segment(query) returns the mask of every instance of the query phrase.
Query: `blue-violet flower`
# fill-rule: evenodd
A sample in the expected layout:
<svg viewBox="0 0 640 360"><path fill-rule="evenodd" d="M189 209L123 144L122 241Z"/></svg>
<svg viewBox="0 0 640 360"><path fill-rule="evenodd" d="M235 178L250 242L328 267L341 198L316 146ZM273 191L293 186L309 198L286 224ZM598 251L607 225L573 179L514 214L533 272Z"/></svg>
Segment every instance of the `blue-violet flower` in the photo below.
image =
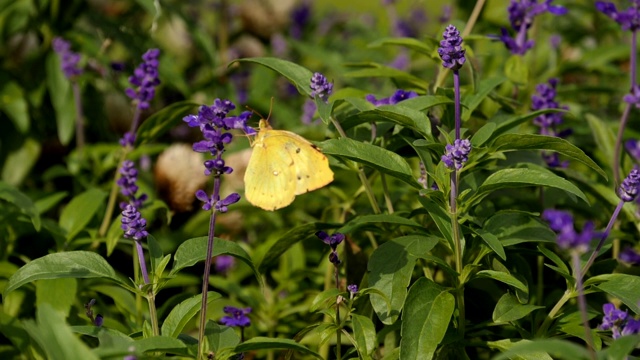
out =
<svg viewBox="0 0 640 360"><path fill-rule="evenodd" d="M618 258L621 261L631 265L636 265L634 266L640 265L640 255L635 249L630 247L626 247L624 250L619 253Z"/></svg>
<svg viewBox="0 0 640 360"><path fill-rule="evenodd" d="M621 25L622 30L637 31L640 27L640 2L637 0L631 0L631 6L625 10L618 11L614 3L602 1L596 1L595 6L597 10L603 13Z"/></svg>
<svg viewBox="0 0 640 360"><path fill-rule="evenodd" d="M623 181L618 190L618 194L621 199L625 202L629 202L634 200L638 194L640 183L640 170L638 167L634 167L629 174Z"/></svg>
<svg viewBox="0 0 640 360"><path fill-rule="evenodd" d="M461 46L463 41L457 28L453 25L448 25L443 33L443 39L440 43L440 47L438 49L438 53L443 61L443 66L454 71L459 69L466 62L465 51Z"/></svg>
<svg viewBox="0 0 640 360"><path fill-rule="evenodd" d="M52 46L54 51L60 56L61 60L61 68L66 78L70 79L75 76L81 75L83 71L78 65L80 58L80 54L71 51L71 47L70 43L63 39L59 37L55 37L52 42Z"/></svg>
<svg viewBox="0 0 640 360"><path fill-rule="evenodd" d="M227 306L222 309L228 315L223 317L220 321L223 325L234 327L246 327L250 326L251 322L247 315L253 310L249 307L243 309L230 306Z"/></svg>
<svg viewBox="0 0 640 360"><path fill-rule="evenodd" d="M345 239L345 235L341 233L335 233L330 236L325 232L321 231L316 232L316 236L322 240L326 244L330 246L332 250L329 256L329 260L337 267L341 262L338 256L337 250L337 246Z"/></svg>
<svg viewBox="0 0 640 360"><path fill-rule="evenodd" d="M141 215L137 208L134 205L128 204L122 212L121 227L124 232L124 237L139 241L149 235L146 229L146 221Z"/></svg>
<svg viewBox="0 0 640 360"><path fill-rule="evenodd" d="M376 106L387 105L393 105L408 99L414 98L418 96L417 92L411 91L406 91L399 88L392 96L385 98L378 99L372 94L368 94L365 99L372 104Z"/></svg>
<svg viewBox="0 0 640 360"><path fill-rule="evenodd" d="M471 142L467 139L456 139L453 144L447 144L445 148L445 154L441 158L441 159L449 169L453 169L460 170L468 160L468 156L471 150Z"/></svg>
<svg viewBox="0 0 640 360"><path fill-rule="evenodd" d="M318 97L326 102L331 94L333 89L333 83L329 82L326 77L322 74L318 72L313 74L310 83L310 87L312 91L311 93L311 97Z"/></svg>
<svg viewBox="0 0 640 360"><path fill-rule="evenodd" d="M159 62L158 58L160 53L159 49L150 49L142 55L143 62L134 70L134 74L129 77L129 82L136 88L127 88L125 91L126 95L133 100L137 101L137 108L141 110L147 109L151 100L152 100L155 95L155 87L159 85L160 83L158 70Z"/></svg>
<svg viewBox="0 0 640 360"><path fill-rule="evenodd" d="M557 242L559 247L563 249L575 249L580 252L586 252L592 239L600 235L595 229L593 222L586 222L581 233L577 232L574 227L574 220L572 215L568 212L560 210L551 209L547 209L542 213L542 218L548 222L551 229L557 233Z"/></svg>

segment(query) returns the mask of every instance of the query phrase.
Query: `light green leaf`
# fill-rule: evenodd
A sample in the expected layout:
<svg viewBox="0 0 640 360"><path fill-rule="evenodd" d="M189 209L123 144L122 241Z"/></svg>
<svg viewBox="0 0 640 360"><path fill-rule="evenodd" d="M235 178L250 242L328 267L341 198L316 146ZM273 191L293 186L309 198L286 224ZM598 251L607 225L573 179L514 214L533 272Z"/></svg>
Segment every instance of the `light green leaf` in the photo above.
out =
<svg viewBox="0 0 640 360"><path fill-rule="evenodd" d="M214 353L218 353L221 349L228 348L232 348L236 346L240 343L240 338L236 332L232 327L224 326L220 325L215 322L210 320L206 325L205 336L211 349Z"/></svg>
<svg viewBox="0 0 640 360"><path fill-rule="evenodd" d="M66 252L50 254L32 261L23 266L12 275L4 291L5 295L21 286L33 281L43 279L72 278L104 278L109 279L121 284L125 284L117 275L114 270L103 257L95 253L86 251L73 251L71 252Z"/></svg>
<svg viewBox="0 0 640 360"><path fill-rule="evenodd" d="M384 46L393 45L405 47L425 55L429 56L433 56L436 48L439 44L436 40L428 39L426 40L430 42L424 42L414 38L399 37L397 38L382 38L375 41L369 44L368 47L373 48Z"/></svg>
<svg viewBox="0 0 640 360"><path fill-rule="evenodd" d="M336 230L337 232L346 233L351 233L364 227L371 228L378 228L381 226L391 225L398 226L406 226L416 228L422 228L422 225L406 217L386 214L380 214L378 215L365 215L356 217L351 220L342 227Z"/></svg>
<svg viewBox="0 0 640 360"><path fill-rule="evenodd" d="M483 227L486 230L496 235L504 247L510 246L525 242L544 242L555 243L556 234L549 229L548 225L543 223L538 216L534 216L529 213L513 210L504 210L496 213L488 219L486 221Z"/></svg>
<svg viewBox="0 0 640 360"><path fill-rule="evenodd" d="M291 83L295 85L300 94L311 97L311 93L310 82L313 74L310 70L295 63L276 58L266 57L255 57L253 58L246 58L235 60L238 62L246 62L259 64L271 69L288 79Z"/></svg>
<svg viewBox="0 0 640 360"><path fill-rule="evenodd" d="M255 350L282 349L287 349L297 351L301 353L310 355L322 360L323 359L321 355L294 341L289 339L258 337L254 337L236 346L234 350L237 353L245 352Z"/></svg>
<svg viewBox="0 0 640 360"><path fill-rule="evenodd" d="M33 138L26 138L19 148L12 151L8 154L2 169L2 180L12 185L16 186L21 185L33 168L41 153L41 143Z"/></svg>
<svg viewBox="0 0 640 360"><path fill-rule="evenodd" d="M595 287L614 297L619 299L636 314L640 314L640 277L638 276L626 274L606 274L593 277L584 283L585 288L590 285L600 283Z"/></svg>
<svg viewBox="0 0 640 360"><path fill-rule="evenodd" d="M529 291L527 285L526 285L511 274L505 272L492 270L482 270L475 275L478 277L484 277L493 279L502 282L515 288L521 290L526 293Z"/></svg>
<svg viewBox="0 0 640 360"><path fill-rule="evenodd" d="M466 122L471 116L473 112L492 91L506 80L504 77L491 77L493 78L484 79L477 84L476 88L474 93L463 97L461 102L463 107L462 112L461 119Z"/></svg>
<svg viewBox="0 0 640 360"><path fill-rule="evenodd" d="M400 180L416 188L421 188L421 185L416 181L411 168L403 157L395 153L378 146L349 139L331 139L318 144L325 154L349 159L361 164L366 165Z"/></svg>
<svg viewBox="0 0 640 360"><path fill-rule="evenodd" d="M351 317L353 332L353 336L356 342L356 347L360 355L360 359L371 359L371 355L376 347L376 333L374 324L369 317L364 316L353 313L352 312Z"/></svg>
<svg viewBox="0 0 640 360"><path fill-rule="evenodd" d="M83 230L97 212L105 204L103 204L108 194L102 190L93 188L95 189L89 189L73 198L63 210L60 216L59 223L60 226L67 231L67 239L70 240Z"/></svg>
<svg viewBox="0 0 640 360"><path fill-rule="evenodd" d="M414 359L427 360L433 359L435 352L443 338L451 320L455 306L455 298L446 289L426 278L422 277L410 287L402 317L400 349L400 358L404 360L410 360Z"/></svg>
<svg viewBox="0 0 640 360"><path fill-rule="evenodd" d="M52 279L41 279L36 282L36 306L39 306L45 303L49 304L53 309L61 313L66 318L69 314L71 307L76 302L77 288L77 280L74 278L56 278Z"/></svg>
<svg viewBox="0 0 640 360"><path fill-rule="evenodd" d="M3 83L0 89L0 108L8 117L13 123L16 128L20 133L25 134L28 132L30 125L30 120L27 101L25 97L24 91L20 85L13 81Z"/></svg>
<svg viewBox="0 0 640 360"><path fill-rule="evenodd" d="M164 321L161 328L161 334L168 337L177 338L187 323L200 311L202 302L202 294L197 294L183 301L174 307ZM207 303L208 305L214 300L218 299L222 296L216 292L208 292Z"/></svg>
<svg viewBox="0 0 640 360"><path fill-rule="evenodd" d="M554 359L559 360L563 359L570 360L585 360L591 358L586 348L566 340L550 339L541 339L532 341L526 340L512 340L506 339L501 341L491 342L489 346L496 346L496 344L507 349L501 354L493 358L492 360L518 359L535 360L545 360ZM513 341L513 346L508 342Z"/></svg>
<svg viewBox="0 0 640 360"><path fill-rule="evenodd" d="M37 210L35 205L30 198L16 188L4 182L0 182L0 198L9 202L13 204L19 208L21 212L25 214L31 218L31 221L36 231L39 231L41 226L41 221L39 213Z"/></svg>
<svg viewBox="0 0 640 360"><path fill-rule="evenodd" d="M494 323L504 323L518 320L526 316L533 311L545 307L543 306L537 306L525 304L521 304L515 296L509 293L505 293L498 301L494 309L492 317Z"/></svg>
<svg viewBox="0 0 640 360"><path fill-rule="evenodd" d="M528 66L525 62L522 56L516 55L511 55L507 60L504 67L505 74L509 79L509 80L518 85L525 86L525 88L528 83L529 75Z"/></svg>
<svg viewBox="0 0 640 360"><path fill-rule="evenodd" d="M527 344L531 342L530 340L522 339L502 339L504 340L492 341L487 342L488 346L492 349L500 350L500 351L504 352L517 345ZM511 360L554 360L546 352L542 351L535 351L528 353L520 353L516 355L512 355L505 357Z"/></svg>
<svg viewBox="0 0 640 360"><path fill-rule="evenodd" d="M401 70L391 67L375 63L369 63L370 68L365 68L345 73L344 77L365 78L390 78L405 82L418 89L425 89L429 87L429 83L421 78Z"/></svg>
<svg viewBox="0 0 640 360"><path fill-rule="evenodd" d="M427 138L431 138L431 126L430 121L424 113L404 106L404 102L394 105L385 105L369 110L359 112L341 121L341 125L345 131L362 123L377 122L391 122L416 131L423 136Z"/></svg>
<svg viewBox="0 0 640 360"><path fill-rule="evenodd" d="M46 76L47 86L55 112L55 118L57 126L59 140L64 145L69 144L75 132L75 126L76 116L75 103L70 81L66 79L60 67L60 59L54 52L50 52L46 59Z"/></svg>
<svg viewBox="0 0 640 360"><path fill-rule="evenodd" d="M492 249L494 253L496 253L501 259L506 260L506 254L502 245L497 236L488 231L484 229L477 229L471 228L471 231L475 233L486 243L488 247Z"/></svg>

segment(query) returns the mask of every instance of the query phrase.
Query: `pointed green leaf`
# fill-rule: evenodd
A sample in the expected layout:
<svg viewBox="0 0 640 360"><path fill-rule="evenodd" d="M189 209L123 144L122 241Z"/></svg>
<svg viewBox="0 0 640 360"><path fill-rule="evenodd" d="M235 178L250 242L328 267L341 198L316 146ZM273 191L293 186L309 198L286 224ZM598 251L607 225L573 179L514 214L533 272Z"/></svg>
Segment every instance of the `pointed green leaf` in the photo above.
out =
<svg viewBox="0 0 640 360"><path fill-rule="evenodd" d="M451 320L455 306L455 297L444 288L424 277L419 279L410 288L403 313L402 320L400 348L400 358L404 360L410 360L414 359L427 360L433 359L436 350L444 337Z"/></svg>
<svg viewBox="0 0 640 360"><path fill-rule="evenodd" d="M596 287L601 290L614 297L619 299L636 314L640 314L640 276L638 276L627 274L605 274L590 278L585 284L585 288L591 284L601 282Z"/></svg>
<svg viewBox="0 0 640 360"><path fill-rule="evenodd" d="M490 270L482 270L475 275L478 277L484 277L493 279L502 282L515 288L523 291L528 293L528 288L523 282L519 280L514 276L508 273L500 271Z"/></svg>
<svg viewBox="0 0 640 360"><path fill-rule="evenodd" d="M529 213L512 210L504 210L496 213L487 220L482 228L496 235L504 247L510 246L525 242L546 242L555 243L556 238L556 234L549 229L548 225L543 223L538 216L534 216Z"/></svg>
<svg viewBox="0 0 640 360"><path fill-rule="evenodd" d="M35 205L29 197L16 188L4 182L0 182L0 198L9 202L13 204L19 208L21 212L25 214L30 217L36 231L39 231L41 226L41 221L39 213L36 208Z"/></svg>
<svg viewBox="0 0 640 360"><path fill-rule="evenodd" d="M322 359L321 355L294 341L289 339L258 337L254 337L236 346L234 350L237 353L245 352L255 350L280 349L287 349L296 351L313 356L319 359Z"/></svg>
<svg viewBox="0 0 640 360"><path fill-rule="evenodd" d="M2 181L15 186L21 185L30 173L40 156L42 148L41 141L28 137L21 143L20 147L9 152L2 168Z"/></svg>
<svg viewBox="0 0 640 360"><path fill-rule="evenodd" d="M136 138L136 146L138 146L152 142L177 125L183 123L183 118L191 113L196 112L197 107L201 105L191 101L180 101L167 106L152 115L143 122L138 128Z"/></svg>
<svg viewBox="0 0 640 360"><path fill-rule="evenodd" d="M273 70L289 80L293 84L294 84L300 93L309 97L311 97L311 93L310 82L313 74L310 70L295 63L277 58L267 57L256 57L252 58L246 58L235 60L238 62L246 62L259 64Z"/></svg>
<svg viewBox="0 0 640 360"><path fill-rule="evenodd" d="M573 360L586 360L591 358L585 347L566 340L552 339L540 339L532 341L526 340L510 340L514 343L511 347L508 339L502 341L499 345L508 349L491 360L500 360L513 359L518 358L536 360L540 359ZM494 345L500 342L493 342L489 345Z"/></svg>
<svg viewBox="0 0 640 360"><path fill-rule="evenodd" d="M5 295L21 286L33 281L43 279L70 278L104 278L112 280L123 285L123 282L117 275L114 270L103 257L95 253L86 251L73 251L71 252L66 252L50 254L32 261L23 266L16 272L11 277L4 291Z"/></svg>
<svg viewBox="0 0 640 360"><path fill-rule="evenodd" d="M28 105L24 91L20 85L13 81L11 81L0 84L0 108L7 116L11 120L18 131L23 134L27 133L30 127L30 119L28 109Z"/></svg>
<svg viewBox="0 0 640 360"><path fill-rule="evenodd" d="M236 346L240 343L240 338L236 332L232 327L220 325L215 322L211 320L206 323L205 336L211 349L214 353L218 353L221 349L228 348L232 348Z"/></svg>
<svg viewBox="0 0 640 360"><path fill-rule="evenodd" d="M74 278L57 278L53 279L41 279L36 282L36 306L39 306L44 303L48 304L55 310L61 313L66 318L69 314L71 307L76 302L77 288L77 280Z"/></svg>
<svg viewBox="0 0 640 360"><path fill-rule="evenodd" d="M30 343L29 335L24 329L21 321L17 318L12 317L4 311L0 311L0 334L3 334L13 345L18 350L22 353L26 353L28 347ZM7 300L4 297L3 300Z"/></svg>
<svg viewBox="0 0 640 360"><path fill-rule="evenodd" d="M421 185L416 181L411 168L403 157L395 153L381 147L348 139L331 139L318 144L321 149L325 154L339 157L343 157L373 168L396 178L416 188L421 188Z"/></svg>
<svg viewBox="0 0 640 360"><path fill-rule="evenodd" d="M370 301L379 319L385 324L389 325L396 321L405 303L407 291L417 259L427 254L439 242L439 238L419 235L411 235L397 238L384 243L373 252L368 263L369 279L370 288L376 289L385 294L392 304L389 310L388 300L374 293L370 294Z"/></svg>
<svg viewBox="0 0 640 360"><path fill-rule="evenodd" d="M71 240L86 227L98 211L103 206L108 194L102 190L93 188L95 189L89 189L73 198L63 210L60 216L59 223L60 227L67 231L67 239Z"/></svg>
<svg viewBox="0 0 640 360"><path fill-rule="evenodd" d="M504 340L492 341L487 342L488 346L492 349L498 350L503 352L508 350L514 346L520 344L530 343L530 340L520 339L502 339ZM546 352L542 351L538 351L529 353L514 355L507 357L511 360L553 360Z"/></svg>
<svg viewBox="0 0 640 360"><path fill-rule="evenodd" d="M558 137L530 134L504 134L495 139L492 145L493 148L499 151L518 150L541 150L554 151L584 164L602 176L606 180L607 178L606 173L590 158L582 150L566 140Z"/></svg>
<svg viewBox="0 0 640 360"><path fill-rule="evenodd" d="M484 79L478 83L474 93L463 97L461 102L463 106L462 114L461 117L463 121L468 120L473 112L491 92L498 86L503 83L506 79L502 77L491 77L493 78Z"/></svg>
<svg viewBox="0 0 640 360"><path fill-rule="evenodd" d="M352 312L351 317L353 332L353 336L356 342L356 347L360 355L360 359L371 359L371 356L376 347L376 333L374 324L369 317L364 316L353 313Z"/></svg>
<svg viewBox="0 0 640 360"><path fill-rule="evenodd" d="M576 196L583 200L587 204L589 204L585 194L575 185L561 177L549 171L536 169L520 168L514 169L502 169L490 175L478 189L474 197L474 203L486 196L490 193L497 190L507 188L515 188L531 186L544 186L558 188Z"/></svg>
<svg viewBox="0 0 640 360"><path fill-rule="evenodd" d="M382 214L378 215L368 215L358 216L352 219L342 227L336 230L337 232L346 233L351 233L362 228L378 228L385 225L406 226L416 228L422 228L422 225L406 217L386 214Z"/></svg>
<svg viewBox="0 0 640 360"><path fill-rule="evenodd" d="M391 67L375 63L371 63L369 68L360 69L343 74L345 77L364 78L390 78L409 83L412 86L419 89L425 89L429 87L429 83L421 78L401 70Z"/></svg>
<svg viewBox="0 0 640 360"><path fill-rule="evenodd" d="M492 317L494 323L504 323L518 320L526 316L533 311L545 307L543 306L537 306L525 304L521 304L515 296L509 293L505 293L498 301L494 309Z"/></svg>
<svg viewBox="0 0 640 360"><path fill-rule="evenodd" d="M51 98L51 102L55 111L55 116L57 127L59 140L64 145L69 144L75 132L75 126L76 116L75 103L70 81L66 79L60 67L60 61L58 56L54 52L50 52L46 59L46 77L47 87Z"/></svg>
<svg viewBox="0 0 640 360"><path fill-rule="evenodd" d="M414 38L399 37L397 38L382 38L375 41L369 44L368 47L373 48L390 45L402 46L428 56L432 56L437 46L439 45L437 41L429 39L425 42L419 40Z"/></svg>
<svg viewBox="0 0 640 360"><path fill-rule="evenodd" d="M483 229L475 229L471 228L471 231L475 233L484 241L487 246L493 250L493 252L497 254L501 259L506 260L506 254L502 245L497 236Z"/></svg>
<svg viewBox="0 0 640 360"><path fill-rule="evenodd" d="M161 330L161 334L168 337L177 338L187 323L200 311L202 302L202 294L197 294L183 301L173 308L162 324ZM216 292L208 292L207 304L210 304L214 300L218 299L222 296Z"/></svg>
<svg viewBox="0 0 640 360"><path fill-rule="evenodd" d="M340 122L344 130L347 130L363 123L376 122L391 122L416 131L426 138L431 138L431 124L429 119L423 112L409 108L404 106L404 102L394 105L385 105L369 110L359 112L347 118Z"/></svg>

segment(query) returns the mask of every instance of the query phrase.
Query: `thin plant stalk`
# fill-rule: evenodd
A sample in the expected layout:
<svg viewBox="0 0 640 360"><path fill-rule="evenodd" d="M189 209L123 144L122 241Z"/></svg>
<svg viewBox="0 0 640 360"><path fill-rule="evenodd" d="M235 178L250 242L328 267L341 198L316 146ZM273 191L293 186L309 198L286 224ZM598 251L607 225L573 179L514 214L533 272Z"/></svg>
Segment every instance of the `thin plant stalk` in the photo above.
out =
<svg viewBox="0 0 640 360"><path fill-rule="evenodd" d="M620 212L625 202L621 200L618 204L612 215L609 222L596 247L590 256L586 264L582 267L581 274L584 275L589 269L595 260L604 243L610 232Z"/></svg>
<svg viewBox="0 0 640 360"><path fill-rule="evenodd" d="M616 185L619 185L621 180L620 169L621 156L622 140L623 134L627 124L632 105L631 103L626 103L620 122L615 145L613 164L613 172ZM630 89L633 89L637 84L636 75L637 77L637 31L633 30L632 33L631 47L630 64Z"/></svg>
<svg viewBox="0 0 640 360"><path fill-rule="evenodd" d="M585 337L590 356L592 360L596 360L596 354L594 348L593 338L589 324L586 300L583 288L582 276L580 262L580 253L574 249L571 254L576 282L577 299L581 317L585 331Z"/></svg>
<svg viewBox="0 0 640 360"><path fill-rule="evenodd" d="M76 111L76 146L80 154L82 154L85 143L84 124L84 118L81 100L81 96L80 87L77 81L72 81L72 90L74 95L74 99Z"/></svg>
<svg viewBox="0 0 640 360"><path fill-rule="evenodd" d="M461 100L460 89L459 70L453 70L454 88L454 95L455 125L455 138L456 140L460 139L461 117L461 106L460 104Z"/></svg>
<svg viewBox="0 0 640 360"><path fill-rule="evenodd" d="M336 333L336 359L341 360L341 333L340 329L341 327L340 312L340 305L341 301L336 301L336 323L338 326L338 330ZM336 285L336 289L337 287L339 291L339 270L338 266L333 266L335 267L334 278ZM340 300L340 295L338 295L338 300Z"/></svg>

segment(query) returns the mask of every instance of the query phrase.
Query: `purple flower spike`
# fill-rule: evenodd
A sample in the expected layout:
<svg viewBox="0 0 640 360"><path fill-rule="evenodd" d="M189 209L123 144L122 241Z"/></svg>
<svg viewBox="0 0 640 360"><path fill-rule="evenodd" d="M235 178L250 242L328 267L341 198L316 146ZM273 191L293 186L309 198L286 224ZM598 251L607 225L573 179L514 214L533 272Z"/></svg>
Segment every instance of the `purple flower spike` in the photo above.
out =
<svg viewBox="0 0 640 360"><path fill-rule="evenodd" d="M443 34L443 39L440 43L440 47L438 49L438 53L443 61L443 66L454 71L459 69L466 62L465 51L461 46L463 41L457 28L453 25L448 25Z"/></svg>
<svg viewBox="0 0 640 360"><path fill-rule="evenodd" d="M591 222L586 222L581 233L576 232L574 225L574 220L572 215L566 211L550 209L546 209L542 214L542 218L548 222L551 229L557 233L557 242L559 247L563 249L575 249L581 252L586 252L592 239L601 235L601 234L595 231L595 225Z"/></svg>
<svg viewBox="0 0 640 360"><path fill-rule="evenodd" d="M623 181L618 190L618 194L622 201L627 202L631 202L637 197L639 189L640 181L640 171L636 166Z"/></svg>
<svg viewBox="0 0 640 360"><path fill-rule="evenodd" d="M636 31L636 30L640 29L640 3L636 0L631 0L631 6L625 10L618 11L615 5L612 2L596 1L595 6L597 10L603 13L621 25L622 30Z"/></svg>
<svg viewBox="0 0 640 360"><path fill-rule="evenodd" d="M160 81L158 77L158 69L159 63L158 58L160 53L159 49L150 49L142 56L143 62L134 70L134 74L129 77L129 82L136 88L127 88L125 91L126 95L133 100L137 101L137 109L142 110L147 109L151 100L155 97L155 87L159 85Z"/></svg>
<svg viewBox="0 0 640 360"><path fill-rule="evenodd" d="M228 315L223 317L220 321L222 324L231 327L246 327L250 326L251 322L247 315L253 310L249 307L243 309L230 306L227 306L222 309Z"/></svg>
<svg viewBox="0 0 640 360"><path fill-rule="evenodd" d="M536 85L536 93L532 97L532 110L557 109L568 109L568 107L559 105L555 98L557 93L556 88L558 84L558 79L552 78L546 83ZM571 129L559 130L557 129L563 122L563 118L564 114L559 112L554 112L537 116L533 121L535 125L540 127L540 135L553 136L562 138L566 137L571 133ZM568 161L560 162L558 153L543 152L542 157L549 167L568 167Z"/></svg>
<svg viewBox="0 0 640 360"><path fill-rule="evenodd" d="M603 305L603 315L602 324L598 327L603 330L611 330L613 338L616 339L621 336L621 330L629 317L627 312L617 309L613 303L607 303Z"/></svg>
<svg viewBox="0 0 640 360"><path fill-rule="evenodd" d="M636 266L640 265L640 255L635 249L630 247L626 247L619 255L618 258L619 260L628 264Z"/></svg>
<svg viewBox="0 0 640 360"><path fill-rule="evenodd" d="M308 24L311 18L312 9L311 6L311 2L308 0L304 0L301 4L294 8L291 12L291 21L290 34L292 38L297 40L301 39L305 28Z"/></svg>
<svg viewBox="0 0 640 360"><path fill-rule="evenodd" d="M446 145L445 150L445 155L442 156L441 159L449 169L453 169L460 170L468 160L468 156L471 150L471 142L467 139L456 139L453 144Z"/></svg>
<svg viewBox="0 0 640 360"><path fill-rule="evenodd" d="M149 235L146 229L146 221L135 206L129 204L122 212L121 227L124 231L124 237L132 239L138 241L145 238Z"/></svg>
<svg viewBox="0 0 640 360"><path fill-rule="evenodd" d="M331 94L333 89L333 83L329 82L326 77L322 73L317 72L312 75L310 85L311 91L311 96L315 98L316 96L326 102Z"/></svg>
<svg viewBox="0 0 640 360"><path fill-rule="evenodd" d="M78 66L80 59L80 55L72 51L70 43L59 37L54 37L52 44L53 50L60 56L61 60L61 68L66 78L70 79L71 78L82 74L83 70Z"/></svg>

